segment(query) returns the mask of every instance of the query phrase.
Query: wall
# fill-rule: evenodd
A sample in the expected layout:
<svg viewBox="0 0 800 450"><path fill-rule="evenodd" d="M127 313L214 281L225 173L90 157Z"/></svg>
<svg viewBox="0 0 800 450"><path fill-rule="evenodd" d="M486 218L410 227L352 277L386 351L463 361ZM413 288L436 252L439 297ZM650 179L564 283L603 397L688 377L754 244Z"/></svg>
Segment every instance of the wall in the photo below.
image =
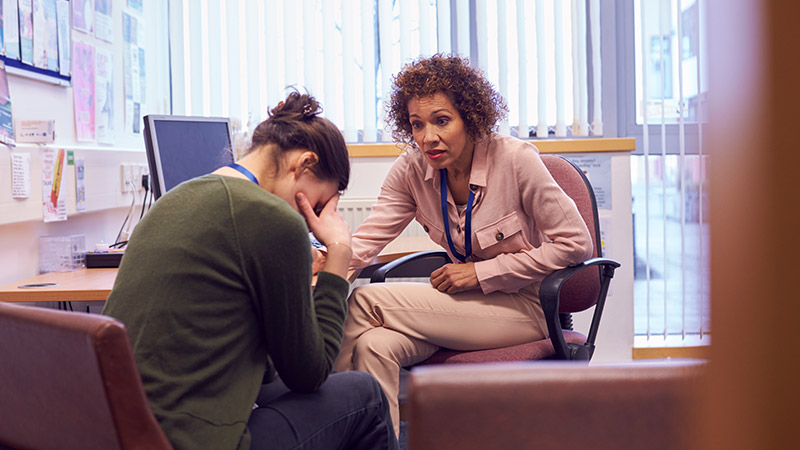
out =
<svg viewBox="0 0 800 450"><path fill-rule="evenodd" d="M101 240L113 241L134 195L122 193L120 177L120 163L146 164L142 134L124 131L125 120L122 11L129 12L144 24L144 44L146 51L147 94L144 113L166 113L169 107L168 48L166 34L166 2L144 2L144 12L140 14L122 7L126 2L113 2L114 43L106 43L86 34L72 29L72 39L111 51L114 55L114 144L109 145L77 141L74 118L73 87L63 87L13 74L8 75L14 121L36 119L55 120L56 142L48 147L72 150L77 158L84 158L86 166L86 212L78 213L75 207L75 166L66 166L65 181L69 219L65 222L43 224L42 219L41 182L41 152L38 145L18 145L14 149L0 144L0 268L0 280L2 284L35 275L38 267L38 236L45 235L84 233L89 246ZM31 196L26 199L11 198L11 151L31 154Z"/></svg>

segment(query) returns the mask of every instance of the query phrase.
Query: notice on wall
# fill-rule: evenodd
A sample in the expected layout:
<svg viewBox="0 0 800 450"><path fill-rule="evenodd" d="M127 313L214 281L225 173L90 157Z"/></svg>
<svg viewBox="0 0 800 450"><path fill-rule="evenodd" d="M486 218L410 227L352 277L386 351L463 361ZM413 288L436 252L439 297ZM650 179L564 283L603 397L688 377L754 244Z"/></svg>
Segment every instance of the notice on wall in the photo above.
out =
<svg viewBox="0 0 800 450"><path fill-rule="evenodd" d="M86 33L92 34L94 30L94 0L71 0L72 8L73 28Z"/></svg>
<svg viewBox="0 0 800 450"><path fill-rule="evenodd" d="M11 153L12 167L12 198L29 198L31 189L31 161L29 153L19 153L15 152Z"/></svg>
<svg viewBox="0 0 800 450"><path fill-rule="evenodd" d="M582 170L589 180L593 188L596 199L598 209L612 209L611 156L600 154L570 154L565 156Z"/></svg>
<svg viewBox="0 0 800 450"><path fill-rule="evenodd" d="M95 36L107 42L113 42L113 20L112 22L113 7L112 0L95 0Z"/></svg>
<svg viewBox="0 0 800 450"><path fill-rule="evenodd" d="M44 222L61 221L67 220L66 201L63 186L66 153L64 149L43 148L42 151L42 186L43 208L43 216Z"/></svg>
<svg viewBox="0 0 800 450"><path fill-rule="evenodd" d="M73 67L73 98L77 141L93 141L95 137L95 85L94 78L95 72L94 47L75 41L73 45L72 57Z"/></svg>
<svg viewBox="0 0 800 450"><path fill-rule="evenodd" d="M18 4L17 0L2 0L3 15L2 16L3 28L4 48L5 56L10 59L20 59L20 38L19 34L20 30L19 19Z"/></svg>
<svg viewBox="0 0 800 450"><path fill-rule="evenodd" d="M59 74L69 76L72 70L71 61L71 53L70 12L70 3L65 0L57 0L56 6L57 12L58 55L59 59Z"/></svg>
<svg viewBox="0 0 800 450"><path fill-rule="evenodd" d="M103 49L97 48L95 54L95 123L96 139L100 143L114 144L114 130L115 116L113 89L113 53Z"/></svg>
<svg viewBox="0 0 800 450"><path fill-rule="evenodd" d="M86 202L85 179L85 158L75 158L76 182L76 209L78 212L82 212L86 211Z"/></svg>

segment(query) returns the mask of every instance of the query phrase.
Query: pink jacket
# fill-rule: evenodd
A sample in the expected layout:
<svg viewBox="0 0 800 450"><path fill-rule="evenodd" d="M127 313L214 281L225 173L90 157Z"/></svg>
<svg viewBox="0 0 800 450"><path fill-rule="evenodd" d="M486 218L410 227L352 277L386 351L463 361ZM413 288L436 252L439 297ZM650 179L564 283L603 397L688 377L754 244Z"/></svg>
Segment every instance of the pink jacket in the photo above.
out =
<svg viewBox="0 0 800 450"><path fill-rule="evenodd" d="M495 291L513 293L530 284L540 282L550 272L590 258L593 250L589 232L574 203L558 186L542 162L534 144L511 137L496 134L475 145L470 178L470 188L476 193L472 214L472 256L466 261L473 261L481 289L486 294ZM395 161L382 186L378 200L369 216L354 232L352 242L353 254L351 268L364 267L414 219L421 224L432 240L448 251L452 260L457 261L450 251L445 235L441 209L439 172L428 165L424 156L418 149L410 149ZM447 199L450 230L455 250L461 254L465 252L464 232L466 212L458 212L449 192Z"/></svg>

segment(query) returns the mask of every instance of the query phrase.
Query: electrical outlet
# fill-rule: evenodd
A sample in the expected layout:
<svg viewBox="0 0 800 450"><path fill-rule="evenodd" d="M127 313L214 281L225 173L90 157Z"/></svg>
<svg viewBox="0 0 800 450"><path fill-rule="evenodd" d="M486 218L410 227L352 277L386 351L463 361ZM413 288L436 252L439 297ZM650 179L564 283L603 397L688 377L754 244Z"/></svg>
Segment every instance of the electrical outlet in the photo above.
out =
<svg viewBox="0 0 800 450"><path fill-rule="evenodd" d="M134 190L130 183L135 183L135 174L134 165L130 164L121 164L121 191L124 193L131 192Z"/></svg>

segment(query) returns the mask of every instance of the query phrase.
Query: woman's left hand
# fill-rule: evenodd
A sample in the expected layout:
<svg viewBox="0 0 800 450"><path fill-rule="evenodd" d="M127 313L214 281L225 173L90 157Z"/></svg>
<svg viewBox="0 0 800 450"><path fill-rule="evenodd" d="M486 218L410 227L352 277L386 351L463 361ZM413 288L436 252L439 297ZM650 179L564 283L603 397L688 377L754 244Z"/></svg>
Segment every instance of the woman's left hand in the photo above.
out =
<svg viewBox="0 0 800 450"><path fill-rule="evenodd" d="M441 292L452 294L478 288L479 284L473 262L461 264L447 264L432 272L430 279L432 285Z"/></svg>

